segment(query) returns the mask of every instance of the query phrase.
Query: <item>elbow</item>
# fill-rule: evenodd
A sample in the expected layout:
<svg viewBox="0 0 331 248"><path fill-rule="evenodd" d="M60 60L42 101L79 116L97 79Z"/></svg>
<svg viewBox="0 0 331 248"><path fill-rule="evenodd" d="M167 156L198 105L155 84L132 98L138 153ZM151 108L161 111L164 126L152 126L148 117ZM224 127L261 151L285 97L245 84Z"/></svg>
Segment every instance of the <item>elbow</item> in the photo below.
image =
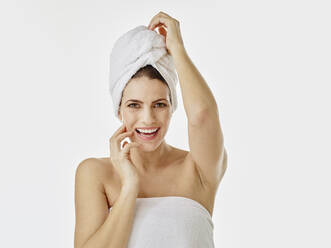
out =
<svg viewBox="0 0 331 248"><path fill-rule="evenodd" d="M193 126L202 126L205 121L206 120L211 117L211 111L208 109L201 109L203 110L198 110L195 114L191 115L194 117L190 118L189 119L189 123Z"/></svg>

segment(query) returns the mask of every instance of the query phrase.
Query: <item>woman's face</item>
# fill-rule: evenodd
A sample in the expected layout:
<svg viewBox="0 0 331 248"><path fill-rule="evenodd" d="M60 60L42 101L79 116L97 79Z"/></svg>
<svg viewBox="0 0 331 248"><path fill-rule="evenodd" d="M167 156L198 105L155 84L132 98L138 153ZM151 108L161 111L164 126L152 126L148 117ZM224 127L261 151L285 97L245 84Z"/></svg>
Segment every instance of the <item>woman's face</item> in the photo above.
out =
<svg viewBox="0 0 331 248"><path fill-rule="evenodd" d="M162 143L168 128L172 114L169 96L169 90L166 84L157 79L150 79L144 76L143 77L131 79L124 89L121 104L119 111L119 116L123 123L126 125L127 131L134 130L134 134L130 137L131 141L143 144L143 149L146 151L150 151L154 150ZM158 130L154 136L142 136L136 128L148 128L149 130L158 128Z"/></svg>

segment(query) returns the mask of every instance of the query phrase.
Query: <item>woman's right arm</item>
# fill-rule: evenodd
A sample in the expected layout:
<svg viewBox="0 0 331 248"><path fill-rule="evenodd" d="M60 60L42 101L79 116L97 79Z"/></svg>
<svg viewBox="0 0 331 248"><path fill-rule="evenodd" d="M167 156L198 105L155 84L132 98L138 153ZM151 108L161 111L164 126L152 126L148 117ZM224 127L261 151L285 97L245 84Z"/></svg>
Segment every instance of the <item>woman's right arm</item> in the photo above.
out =
<svg viewBox="0 0 331 248"><path fill-rule="evenodd" d="M83 161L77 167L75 179L75 202L76 216L75 235L74 248L127 248L128 243L132 228L135 211L136 201L138 193L135 183L123 184L121 191L116 201L109 212L106 194L103 189L103 185L99 182L95 172L97 165L95 159L91 158Z"/></svg>

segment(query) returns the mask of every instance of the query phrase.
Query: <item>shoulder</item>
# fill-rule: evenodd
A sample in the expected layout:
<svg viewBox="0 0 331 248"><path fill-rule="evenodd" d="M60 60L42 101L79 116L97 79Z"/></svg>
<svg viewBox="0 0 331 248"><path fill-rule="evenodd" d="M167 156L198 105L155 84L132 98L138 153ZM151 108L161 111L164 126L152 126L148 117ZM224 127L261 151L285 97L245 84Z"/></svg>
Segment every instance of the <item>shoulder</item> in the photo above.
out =
<svg viewBox="0 0 331 248"><path fill-rule="evenodd" d="M82 160L78 165L76 169L76 178L79 177L90 178L90 180L95 180L95 181L99 186L103 186L103 179L104 177L109 175L111 171L111 166L107 166L107 160L106 160L102 158L98 158L90 157L92 158L87 158Z"/></svg>
<svg viewBox="0 0 331 248"><path fill-rule="evenodd" d="M80 162L76 169L75 188L75 217L76 221L75 228L75 247L81 247L88 239L104 222L108 214L109 204L108 198L100 179L100 175L102 166L97 158L87 158Z"/></svg>
<svg viewBox="0 0 331 248"><path fill-rule="evenodd" d="M90 173L94 171L95 167L95 162L94 158L86 158L81 161L76 168L75 176L77 180L78 177L87 177Z"/></svg>
<svg viewBox="0 0 331 248"><path fill-rule="evenodd" d="M85 158L87 159L83 159L78 165L76 169L76 173L83 172L90 172L100 170L101 165L101 161L97 158Z"/></svg>

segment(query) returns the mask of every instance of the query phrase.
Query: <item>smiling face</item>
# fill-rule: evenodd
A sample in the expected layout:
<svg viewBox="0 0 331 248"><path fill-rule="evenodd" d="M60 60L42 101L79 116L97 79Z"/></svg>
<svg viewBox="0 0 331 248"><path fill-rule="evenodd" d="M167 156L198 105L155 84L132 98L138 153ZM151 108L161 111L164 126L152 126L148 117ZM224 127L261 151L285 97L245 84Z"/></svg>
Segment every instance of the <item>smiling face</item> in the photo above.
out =
<svg viewBox="0 0 331 248"><path fill-rule="evenodd" d="M169 89L167 85L158 79L151 79L145 76L131 79L124 89L118 114L120 118L124 123L128 131L135 130L134 135L130 137L131 141L142 144L145 151L149 150L150 151L154 150L162 143L168 128L172 116L171 105L169 95ZM152 129L159 128L154 137L141 135L136 129L139 128L147 128Z"/></svg>

